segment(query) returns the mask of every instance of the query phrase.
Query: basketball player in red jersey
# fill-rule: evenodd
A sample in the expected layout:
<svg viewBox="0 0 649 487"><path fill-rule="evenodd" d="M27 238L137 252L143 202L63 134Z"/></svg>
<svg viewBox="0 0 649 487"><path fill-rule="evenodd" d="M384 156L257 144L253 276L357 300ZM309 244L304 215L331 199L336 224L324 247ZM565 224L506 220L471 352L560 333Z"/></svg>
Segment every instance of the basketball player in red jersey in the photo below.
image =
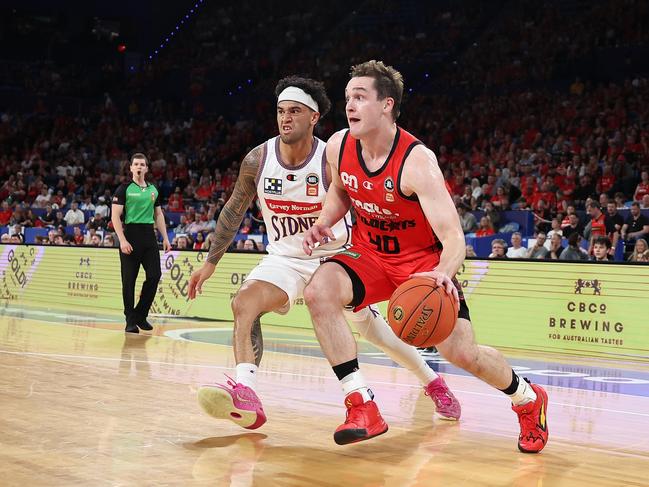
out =
<svg viewBox="0 0 649 487"><path fill-rule="evenodd" d="M346 305L358 310L372 303L387 300L398 286L411 277L418 276L432 278L459 302L459 316L452 334L436 347L443 357L510 396L520 424L519 449L524 452L535 453L542 450L548 439L546 418L547 394L542 388L518 377L498 350L476 344L467 307L459 285L454 278L465 258L465 241L459 220L434 154L413 136L396 125L403 91L403 81L399 72L381 62L370 61L353 67L346 89L346 113L350 129L334 134L327 143L326 154L333 176L324 207L315 225L305 233L303 248L308 255L319 245L334 237L330 228L353 206L357 215L352 234L352 247L328 259L316 272L304 292L318 339L343 388L347 410L346 420L334 433L335 443L344 444L365 440L386 432L387 427L359 370L355 340L340 311Z"/></svg>

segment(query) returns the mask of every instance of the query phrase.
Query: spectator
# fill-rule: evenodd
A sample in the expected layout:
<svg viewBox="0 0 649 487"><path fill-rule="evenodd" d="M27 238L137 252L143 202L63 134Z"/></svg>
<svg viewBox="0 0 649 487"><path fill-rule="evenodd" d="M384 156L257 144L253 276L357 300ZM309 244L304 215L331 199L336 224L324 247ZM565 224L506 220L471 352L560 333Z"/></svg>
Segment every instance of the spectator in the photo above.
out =
<svg viewBox="0 0 649 487"><path fill-rule="evenodd" d="M561 237L563 237L563 232L561 228L560 223L558 218L553 218L551 221L551 229L547 234L547 239L551 239L554 234L558 234ZM547 244L546 248L550 246L548 245Z"/></svg>
<svg viewBox="0 0 649 487"><path fill-rule="evenodd" d="M84 213L78 208L78 204L76 201L72 201L70 209L66 213L64 219L67 226L71 226L80 225L84 223L85 219Z"/></svg>
<svg viewBox="0 0 649 487"><path fill-rule="evenodd" d="M494 229L498 229L501 219L501 215L499 210L495 207L491 201L486 201L484 204L484 216L488 217Z"/></svg>
<svg viewBox="0 0 649 487"><path fill-rule="evenodd" d="M558 260L565 248L562 245L562 237L558 233L554 233L550 239L550 246L548 254L546 255L546 259L553 260Z"/></svg>
<svg viewBox="0 0 649 487"><path fill-rule="evenodd" d="M108 226L108 222L104 220L104 219L101 214L95 214L95 216L91 218L87 225L88 230L89 229L100 230L107 230Z"/></svg>
<svg viewBox="0 0 649 487"><path fill-rule="evenodd" d="M626 221L621 230L621 238L626 242L627 246L626 250L630 251L629 244L634 244L636 240L641 238L646 240L649 236L649 218L642 214L639 203L637 202L633 202L630 209L630 213L626 220Z"/></svg>
<svg viewBox="0 0 649 487"><path fill-rule="evenodd" d="M201 250L204 243L205 242L204 235L201 231L196 234L196 239L194 243L193 248L195 250Z"/></svg>
<svg viewBox="0 0 649 487"><path fill-rule="evenodd" d="M24 227L28 227L41 226L39 219L35 216L31 208L29 209L28 209L21 223Z"/></svg>
<svg viewBox="0 0 649 487"><path fill-rule="evenodd" d="M56 211L53 209L51 204L47 204L45 209L45 213L38 218L42 226L46 227L53 226L56 216Z"/></svg>
<svg viewBox="0 0 649 487"><path fill-rule="evenodd" d="M576 232L572 232L568 238L568 247L564 249L559 257L559 260L571 260L575 261L584 260L588 260L588 256L586 252L579 247L579 243L582 237Z"/></svg>
<svg viewBox="0 0 649 487"><path fill-rule="evenodd" d="M649 209L649 194L645 194L642 198L641 205L641 209Z"/></svg>
<svg viewBox="0 0 649 487"><path fill-rule="evenodd" d="M101 246L102 240L100 235L96 234L95 234L91 236L89 244L91 246L97 247Z"/></svg>
<svg viewBox="0 0 649 487"><path fill-rule="evenodd" d="M106 222L109 215L109 207L106 203L106 198L103 196L99 196L97 200L99 202L98 203L95 208L95 216L100 215Z"/></svg>
<svg viewBox="0 0 649 487"><path fill-rule="evenodd" d="M186 250L190 249L190 242L188 236L185 234L181 234L176 236L176 243L175 248L178 250Z"/></svg>
<svg viewBox="0 0 649 487"><path fill-rule="evenodd" d="M592 218L584 232L584 237L589 239L591 249L594 243L594 239L600 236L607 236L612 242L612 248L614 251L619 235L615 228L615 224L612 219L608 217L608 215L602 212L599 203L592 202L587 205L588 214Z"/></svg>
<svg viewBox="0 0 649 487"><path fill-rule="evenodd" d="M33 206L39 208L44 208L50 203L51 195L47 187L43 186L40 191L40 193L35 199Z"/></svg>
<svg viewBox="0 0 649 487"><path fill-rule="evenodd" d="M608 218L612 221L616 232L621 232L622 227L624 224L624 219L621 214L617 211L617 208L615 202L609 201L606 206Z"/></svg>
<svg viewBox="0 0 649 487"><path fill-rule="evenodd" d="M73 241L75 245L83 245L84 243L84 236L81 231L81 229L79 226L75 226L73 230Z"/></svg>
<svg viewBox="0 0 649 487"><path fill-rule="evenodd" d="M0 239L0 243L3 244L10 244L11 242L11 236L7 233L5 233L1 235Z"/></svg>
<svg viewBox="0 0 649 487"><path fill-rule="evenodd" d="M649 247L645 239L640 238L636 240L633 252L629 257L628 262L647 262L649 259Z"/></svg>
<svg viewBox="0 0 649 487"><path fill-rule="evenodd" d="M80 206L81 211L96 211L96 207L95 206L92 202L92 200L91 196L86 196L83 202Z"/></svg>
<svg viewBox="0 0 649 487"><path fill-rule="evenodd" d="M17 236L20 240L21 241L17 243L21 243L24 242L24 230L22 225L18 224L13 224L15 225L10 226L8 233L11 237Z"/></svg>
<svg viewBox="0 0 649 487"><path fill-rule="evenodd" d="M202 231L206 227L207 223L207 215L204 213L200 213L195 215L195 219L187 225L186 229L186 233L191 234L195 234Z"/></svg>
<svg viewBox="0 0 649 487"><path fill-rule="evenodd" d="M212 187L211 182L209 176L201 178L201 184L196 190L194 194L194 201L204 202L209 200L212 195Z"/></svg>
<svg viewBox="0 0 649 487"><path fill-rule="evenodd" d="M478 205L483 195L482 190L482 189L480 185L480 181L476 178L472 178L471 181L471 196Z"/></svg>
<svg viewBox="0 0 649 487"><path fill-rule="evenodd" d="M476 233L476 237L482 237L494 235L495 233L494 229L489 218L485 216L483 216L480 221L480 225Z"/></svg>
<svg viewBox="0 0 649 487"><path fill-rule="evenodd" d="M174 233L177 234L187 233L188 221L186 215L181 215L179 223L174 229Z"/></svg>
<svg viewBox="0 0 649 487"><path fill-rule="evenodd" d="M582 225L578 216L574 213L568 215L568 220L569 224L567 226L563 226L562 228L563 236L568 239L573 233L577 233L579 236L583 235L584 229Z"/></svg>
<svg viewBox="0 0 649 487"><path fill-rule="evenodd" d="M243 246L243 250L246 251L258 251L258 246L256 241L252 239L246 239L244 242Z"/></svg>
<svg viewBox="0 0 649 487"><path fill-rule="evenodd" d="M53 227L57 228L61 226L65 226L65 222L66 223L64 219L63 212L57 210L55 214L55 216L54 220L52 224Z"/></svg>
<svg viewBox="0 0 649 487"><path fill-rule="evenodd" d="M105 247L115 247L115 240L112 234L107 234L104 238L102 244Z"/></svg>
<svg viewBox="0 0 649 487"><path fill-rule="evenodd" d="M181 212L185 211L183 198L180 187L176 187L174 193L170 195L168 202L168 208L167 206L168 211L173 212Z"/></svg>
<svg viewBox="0 0 649 487"><path fill-rule="evenodd" d="M511 238L511 242L512 246L507 250L507 257L510 259L519 258L523 258L527 257L527 249L522 246L522 236L520 232L514 232Z"/></svg>
<svg viewBox="0 0 649 487"><path fill-rule="evenodd" d="M506 252L507 248L506 242L502 239L494 239L492 242L492 252L489 256L489 258L500 259L508 259Z"/></svg>
<svg viewBox="0 0 649 487"><path fill-rule="evenodd" d="M472 245L466 245L466 250L465 248L466 253L466 257L477 257L477 255Z"/></svg>
<svg viewBox="0 0 649 487"><path fill-rule="evenodd" d="M476 232L478 225L475 217L468 209L464 204L460 204L457 209L461 224L464 234Z"/></svg>
<svg viewBox="0 0 649 487"><path fill-rule="evenodd" d="M0 211L0 226L6 226L9 222L10 221L13 214L13 211L10 206L8 202L6 200L2 202L2 203Z"/></svg>
<svg viewBox="0 0 649 487"><path fill-rule="evenodd" d="M545 233L539 232L536 236L536 241L533 247L529 249L527 254L527 258L532 259L545 259L549 253L548 249L545 247L546 237Z"/></svg>
<svg viewBox="0 0 649 487"><path fill-rule="evenodd" d="M649 194L649 171L645 170L641 172L641 180L638 184L634 193L633 200L640 203L645 195Z"/></svg>
<svg viewBox="0 0 649 487"><path fill-rule="evenodd" d="M620 192L616 192L615 195L614 200L615 204L618 209L627 207L626 203L626 199L624 193Z"/></svg>
<svg viewBox="0 0 649 487"><path fill-rule="evenodd" d="M249 234L253 233L253 229L252 222L251 218L248 217L244 218L244 219L240 229L239 228L239 233L244 234Z"/></svg>
<svg viewBox="0 0 649 487"><path fill-rule="evenodd" d="M608 255L612 248L610 239L606 236L598 236L593 239L593 255L590 259L597 262L602 262L609 261Z"/></svg>

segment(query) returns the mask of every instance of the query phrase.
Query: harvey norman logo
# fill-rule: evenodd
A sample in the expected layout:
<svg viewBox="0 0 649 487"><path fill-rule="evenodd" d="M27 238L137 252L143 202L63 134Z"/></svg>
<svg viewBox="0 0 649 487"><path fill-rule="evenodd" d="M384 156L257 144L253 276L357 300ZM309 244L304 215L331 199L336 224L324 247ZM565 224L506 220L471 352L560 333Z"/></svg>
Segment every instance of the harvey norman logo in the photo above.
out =
<svg viewBox="0 0 649 487"><path fill-rule="evenodd" d="M275 213L290 214L307 214L322 211L322 202L313 203L299 202L276 200L265 198L264 200L268 208Z"/></svg>

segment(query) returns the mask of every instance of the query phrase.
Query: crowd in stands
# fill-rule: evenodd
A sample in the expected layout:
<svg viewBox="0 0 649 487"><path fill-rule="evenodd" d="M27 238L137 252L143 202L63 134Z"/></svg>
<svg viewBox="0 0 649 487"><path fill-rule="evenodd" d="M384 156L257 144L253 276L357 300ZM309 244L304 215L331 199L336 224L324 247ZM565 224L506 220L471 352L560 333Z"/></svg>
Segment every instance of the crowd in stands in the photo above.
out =
<svg viewBox="0 0 649 487"><path fill-rule="evenodd" d="M602 245L610 257L618 246L625 246L626 259L647 262L648 211L649 205L649 73L641 71L606 82L581 77L561 79L566 65L604 49L647 47L649 12L643 2L596 2L585 12L558 24L557 1L530 8L531 3L494 2L501 14L494 24L483 1L449 2L444 8L422 7L404 1L396 23L385 1L373 0L364 4L365 12L347 12L343 21L326 6L270 15L271 1L240 16L246 5L214 6L163 57L124 79L113 62L99 68L112 92L98 94L79 114L47 103L47 96L92 92L93 86L77 65L56 65L40 61L6 64L0 70L0 87L7 84L26 93L43 95L30 110L0 110L0 227L8 228L1 241L24 241L25 227L49 229L35 237L37 244L117 246L110 221L110 199L117 186L128 179L127 159L136 150L150 155L150 178L159 187L175 249L206 249L220 211L233 190L243 154L276 132L271 92L278 77L300 71L325 80L338 110L322 122L318 135L325 137L344 125L342 92L349 64L377 57L405 68L407 91L400 123L435 151L457 207L463 229L468 237L491 237L493 258L600 259ZM216 88L213 72L227 72L251 81L234 117L211 108L206 100ZM232 248L263 251L266 232L256 204L252 204ZM180 100L168 101L146 97L146 92L178 70L188 71ZM509 210L530 211L534 216L534 230L522 236L506 217ZM272 47L262 41L268 34L275 39Z"/></svg>

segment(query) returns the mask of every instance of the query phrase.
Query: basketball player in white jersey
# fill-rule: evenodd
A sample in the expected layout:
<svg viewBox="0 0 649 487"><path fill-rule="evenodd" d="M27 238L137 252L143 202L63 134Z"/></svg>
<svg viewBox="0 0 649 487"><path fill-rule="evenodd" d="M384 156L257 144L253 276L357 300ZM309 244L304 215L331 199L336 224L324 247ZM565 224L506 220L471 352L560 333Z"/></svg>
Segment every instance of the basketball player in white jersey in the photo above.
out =
<svg viewBox="0 0 649 487"><path fill-rule="evenodd" d="M198 402L209 415L223 419L229 419L247 429L256 429L265 423L266 417L260 400L255 392L257 385L257 372L263 350L259 317L266 312L286 313L296 299L302 297L305 286L320 264L320 259L337 253L349 243L351 222L349 214L332 228L335 239L320 245L308 257L302 250L303 236L319 216L331 176L325 158L325 143L312 135L315 126L331 107L322 83L307 78L290 77L280 80L276 88L278 135L253 149L243 160L234 190L219 216L207 259L203 266L192 274L189 283L189 298L194 299L232 241L251 202L258 196L268 234L268 254L249 274L232 302L234 318L234 336L233 345L236 363L236 378L226 385L206 386L199 389ZM461 406L442 379L428 366L415 349L397 338L376 308L369 307L358 313L346 312L347 318L367 340L385 352L396 362L410 370L419 378L426 392L435 402L437 414L441 419L458 420Z"/></svg>

